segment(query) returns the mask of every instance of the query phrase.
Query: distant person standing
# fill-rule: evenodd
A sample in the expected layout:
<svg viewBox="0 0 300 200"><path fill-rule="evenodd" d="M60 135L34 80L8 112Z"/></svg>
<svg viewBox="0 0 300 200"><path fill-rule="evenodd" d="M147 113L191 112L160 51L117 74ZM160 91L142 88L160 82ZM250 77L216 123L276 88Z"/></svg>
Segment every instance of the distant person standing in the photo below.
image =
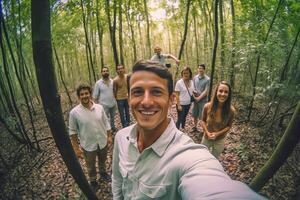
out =
<svg viewBox="0 0 300 200"><path fill-rule="evenodd" d="M192 116L194 120L194 126L192 129L193 132L198 132L197 128L198 120L201 119L202 115L203 108L206 103L207 103L208 99L208 93L209 89L210 79L205 73L205 66L204 64L200 64L199 66L198 64L198 73L193 79L195 89L194 92L195 100L194 105L192 111Z"/></svg>
<svg viewBox="0 0 300 200"><path fill-rule="evenodd" d="M187 66L186 67L185 66L181 72L181 74L182 78L176 82L175 89L176 102L177 108L178 118L176 124L176 126L179 130L180 128L184 129L185 128L186 118L190 108L192 101L191 103L192 94L193 96L194 87L192 79L192 73L191 69Z"/></svg>
<svg viewBox="0 0 300 200"><path fill-rule="evenodd" d="M91 95L92 89L89 85L81 84L77 89L77 95L79 99L80 103L71 110L69 117L69 134L71 139L72 145L77 156L81 157L82 150L84 157L91 186L94 191L98 188L96 168L96 157L98 157L98 162L99 170L101 178L107 181L110 180L110 177L106 171L105 163L107 159L107 149L112 146L112 141L111 128L103 108L100 104L95 104L91 99ZM78 142L79 138L80 148Z"/></svg>
<svg viewBox="0 0 300 200"><path fill-rule="evenodd" d="M227 134L231 128L235 114L235 108L231 104L232 93L230 85L226 81L221 81L216 87L212 98L210 102L205 104L203 111L202 119L200 122L203 128L204 136L202 140L202 144L206 145L213 155L218 158L224 149L225 139Z"/></svg>
<svg viewBox="0 0 300 200"><path fill-rule="evenodd" d="M127 74L125 74L125 69L123 65L118 65L116 68L117 72L117 76L115 77L113 81L113 85L114 95L117 101L117 104L120 117L122 125L123 128L129 126L130 122L130 118L128 101L128 97L127 80Z"/></svg>
<svg viewBox="0 0 300 200"><path fill-rule="evenodd" d="M169 58L173 59L176 62L177 66L180 62L181 61L177 59L174 55L170 54L163 54L161 53L162 49L158 46L157 45L154 49L154 54L151 59L153 61L159 62L161 64L165 66L166 66L166 59L170 59Z"/></svg>
<svg viewBox="0 0 300 200"><path fill-rule="evenodd" d="M113 91L113 80L110 78L109 69L108 67L103 67L101 70L102 79L98 80L95 85L94 87L93 96L95 102L101 104L103 107L107 117L110 119L110 125L113 132L117 131L115 125L114 121L116 109L116 102Z"/></svg>

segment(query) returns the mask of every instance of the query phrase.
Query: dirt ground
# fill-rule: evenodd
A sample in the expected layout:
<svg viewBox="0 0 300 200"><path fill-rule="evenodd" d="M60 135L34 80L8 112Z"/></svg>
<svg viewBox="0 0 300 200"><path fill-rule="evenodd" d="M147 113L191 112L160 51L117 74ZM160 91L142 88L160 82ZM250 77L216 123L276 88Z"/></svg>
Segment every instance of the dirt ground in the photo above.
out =
<svg viewBox="0 0 300 200"><path fill-rule="evenodd" d="M68 172L56 147L47 124L44 114L41 111L35 116L39 142L43 152L38 152L28 149L26 146L17 144L1 125L0 127L0 199L6 200L11 199L85 199L72 177ZM279 134L283 131L275 127L272 131L261 128L256 128L251 123L239 123L244 113L242 107L237 107L238 115L231 132L226 139L226 147L220 158L220 161L227 173L234 179L249 183L258 171L269 158L277 143L280 138ZM300 156L299 158L300 149L299 144L288 160L262 190L260 193L271 199L297 199L297 193L300 189ZM97 192L97 196L101 199L108 200L112 199L111 190L111 182L106 182L100 181L100 188ZM192 124L192 120L189 114L185 131L197 144L201 141L197 134L191 132ZM109 152L107 163L108 171L111 171L112 152ZM177 120L177 115L175 107L171 108L170 116ZM118 117L116 119L117 129L121 128L120 121ZM65 106L65 119L67 119L68 110L68 106ZM84 161L80 159L83 168L86 174Z"/></svg>

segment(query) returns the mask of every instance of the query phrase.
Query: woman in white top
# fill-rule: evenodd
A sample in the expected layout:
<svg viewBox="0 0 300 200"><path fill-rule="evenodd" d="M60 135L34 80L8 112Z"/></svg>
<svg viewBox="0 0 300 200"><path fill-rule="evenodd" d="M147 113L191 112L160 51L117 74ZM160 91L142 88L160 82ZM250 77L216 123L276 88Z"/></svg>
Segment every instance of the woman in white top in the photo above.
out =
<svg viewBox="0 0 300 200"><path fill-rule="evenodd" d="M177 120L176 125L178 129L180 128L184 129L185 127L186 118L190 108L192 102L191 101L191 96L193 95L194 87L192 79L192 73L191 69L187 66L186 67L185 66L181 72L182 79L178 80L175 86L175 91L177 106L178 119Z"/></svg>

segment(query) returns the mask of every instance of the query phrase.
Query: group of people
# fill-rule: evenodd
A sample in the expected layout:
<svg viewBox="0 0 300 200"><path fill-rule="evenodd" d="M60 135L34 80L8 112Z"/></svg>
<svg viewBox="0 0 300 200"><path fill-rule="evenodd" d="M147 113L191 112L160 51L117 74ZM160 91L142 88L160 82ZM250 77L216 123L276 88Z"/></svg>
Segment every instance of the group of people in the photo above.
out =
<svg viewBox="0 0 300 200"><path fill-rule="evenodd" d="M95 190L98 186L96 168L96 157L98 157L99 172L102 179L107 181L112 179L112 187L113 199L261 199L265 199L240 182L231 180L222 167L217 158L224 148L224 140L233 120L235 111L231 104L231 87L225 82L220 82L217 86L211 102L206 103L209 83L209 79L205 74L205 65L198 65L198 74L192 80L192 70L185 66L181 73L182 78L177 82L174 90L172 76L167 67L156 60L152 61L141 60L134 65L130 76L125 75L124 66L116 66L118 76L113 80L109 78L109 70L106 66L102 68L102 79L95 84L93 94L90 86L82 84L77 89L77 95L81 103L73 108L70 113L69 122L70 136L76 155L81 156L82 150L86 164L91 187ZM201 144L197 144L188 136L181 131L185 126L186 116L190 108L192 98L194 103L192 114L194 119L194 130L196 131L199 118L204 134ZM112 134L116 129L114 124L115 108L117 103L123 128L116 133L114 140L112 168L112 177L106 172L105 165L107 150L113 145ZM178 115L178 119L176 123L168 115L169 109L176 100ZM130 125L129 106L136 123ZM172 58L179 64L179 60L175 57L167 54L166 58ZM211 148L211 152L207 148Z"/></svg>

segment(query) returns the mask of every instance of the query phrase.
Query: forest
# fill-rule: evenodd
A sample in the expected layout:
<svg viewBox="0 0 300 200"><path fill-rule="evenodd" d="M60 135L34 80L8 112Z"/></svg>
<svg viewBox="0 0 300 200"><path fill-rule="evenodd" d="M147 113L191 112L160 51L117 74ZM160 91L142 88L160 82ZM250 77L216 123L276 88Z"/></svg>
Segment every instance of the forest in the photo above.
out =
<svg viewBox="0 0 300 200"><path fill-rule="evenodd" d="M180 79L180 71L186 65L192 69L193 75L197 74L198 63L206 64L206 72L211 81L209 91L210 96L215 85L222 80L228 81L233 89L233 103L238 113L225 143L225 148L219 160L231 179L242 181L255 191L270 199L300 199L300 37L300 1L295 0L122 0L4 0L0 3L0 46L1 50L0 67L0 199L112 199L110 183L102 182L98 191L94 193L89 186L84 160L75 156L68 133L68 120L70 110L79 103L76 93L76 87L83 82L93 87L101 77L101 67L108 67L112 78L116 76L116 65L124 65L127 73L138 60L151 58L155 47L160 45L163 53L170 53L180 60L179 66L170 58L171 72L175 80ZM192 131L192 119L188 114L187 125L184 131L197 143L201 142ZM111 171L112 151L108 150L108 170ZM170 117L177 118L175 104L169 112ZM118 130L123 127L117 114L115 120Z"/></svg>

